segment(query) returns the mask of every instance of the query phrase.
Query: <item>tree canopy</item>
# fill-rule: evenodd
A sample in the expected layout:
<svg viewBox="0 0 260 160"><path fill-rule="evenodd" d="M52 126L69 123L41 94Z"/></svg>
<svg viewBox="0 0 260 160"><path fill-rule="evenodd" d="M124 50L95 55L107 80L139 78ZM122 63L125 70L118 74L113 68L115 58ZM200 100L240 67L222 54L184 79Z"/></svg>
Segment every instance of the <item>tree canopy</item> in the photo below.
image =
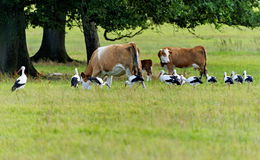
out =
<svg viewBox="0 0 260 160"><path fill-rule="evenodd" d="M29 25L34 26L48 27L52 29L57 29L61 27L64 30L64 23L59 23L65 19L65 24L70 27L79 26L83 26L85 36L90 36L90 38L85 38L86 44L94 39L95 43L89 43L88 47L92 45L98 47L98 40L97 33L91 34L92 32L96 32L96 27L99 26L105 29L104 35L107 40L115 40L127 37L131 37L141 33L143 30L153 26L168 23L172 24L181 28L193 29L197 26L205 24L213 24L218 28L225 24L231 26L244 26L254 28L260 26L260 5L259 0L68 0L64 1L60 0L0 0L0 28L4 29L13 24L12 29L9 29L10 34L6 34L1 29L0 36L2 41L7 40L11 40L2 44L0 50L2 56L7 57L13 54L15 59L21 59L21 54L8 53L9 50L14 50L14 47L22 46L27 59L28 55L26 47L26 39L24 33L25 27ZM1 72L14 72L14 67L8 67L12 70L5 69L4 65L0 64L1 68ZM115 38L108 37L111 32L116 34ZM11 34L14 30L19 36ZM136 29L140 30L134 33L131 32ZM88 55L92 55L93 48ZM26 60L27 65L32 63ZM24 45L16 45L18 42ZM15 52L20 50L16 47ZM129 33L121 32L127 30ZM20 64L15 61L15 65ZM58 35L66 34L63 32ZM62 43L56 43L63 45L63 40ZM2 59L1 63L5 63Z"/></svg>
<svg viewBox="0 0 260 160"><path fill-rule="evenodd" d="M217 28L224 24L231 26L236 25L240 25L253 28L260 26L259 1L257 0L181 0L111 0L87 0L89 1L84 1L85 13L89 20L96 22L97 25L105 29L106 33L138 28L145 29L154 25L160 25L164 23L170 23L179 27L192 29L199 25L206 24L214 24ZM117 32L119 37L121 32Z"/></svg>

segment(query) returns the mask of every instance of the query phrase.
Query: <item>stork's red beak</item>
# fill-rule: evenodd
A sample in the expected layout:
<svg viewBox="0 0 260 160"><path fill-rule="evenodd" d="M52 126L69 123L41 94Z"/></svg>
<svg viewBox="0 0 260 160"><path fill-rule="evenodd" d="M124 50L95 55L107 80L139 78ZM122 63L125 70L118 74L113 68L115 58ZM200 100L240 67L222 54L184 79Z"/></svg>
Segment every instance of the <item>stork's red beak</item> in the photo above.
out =
<svg viewBox="0 0 260 160"><path fill-rule="evenodd" d="M22 69L21 68L15 73L18 74Z"/></svg>

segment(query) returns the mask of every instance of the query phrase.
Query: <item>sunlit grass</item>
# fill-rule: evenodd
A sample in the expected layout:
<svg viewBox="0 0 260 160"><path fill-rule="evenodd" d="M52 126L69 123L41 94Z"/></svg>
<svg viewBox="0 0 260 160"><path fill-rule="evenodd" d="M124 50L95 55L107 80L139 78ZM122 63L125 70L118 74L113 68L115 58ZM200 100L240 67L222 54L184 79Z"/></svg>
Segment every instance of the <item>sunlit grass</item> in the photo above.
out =
<svg viewBox="0 0 260 160"><path fill-rule="evenodd" d="M229 28L223 31L227 34L226 39L231 39L232 43L228 44L226 50L219 50L215 43L225 36L217 31L211 32L208 26L205 35L203 26L199 33L203 36L214 37L209 40L197 39L183 31L165 41L166 36L171 34L170 26L163 26L163 36L150 30L130 41L137 42L142 51L142 58L151 58L154 63L154 72L153 81L145 83L148 88L144 89L140 86L124 87L125 77L115 78L111 89L94 87L90 90L84 90L80 87L75 89L70 87L70 78L74 73L74 67L78 68L80 72L85 70L85 64L72 63L68 64L42 63L34 64L38 71L44 75L51 73L59 72L69 74L57 80L39 79L29 79L25 89L14 93L9 90L16 79L5 76L0 76L0 121L0 159L35 160L60 159L64 160L79 159L104 159L108 160L135 159L161 159L193 160L226 159L234 160L241 159L260 159L260 82L260 60L258 46L251 43L251 39L258 36L250 30L242 31ZM212 85L205 83L194 88L188 85L180 86L169 86L162 83L156 78L161 68L156 54L159 47L175 44L176 41L176 46L183 46L188 47L199 44L205 45L208 51L208 66L209 74L217 77L219 83ZM79 60L85 60L85 50L80 31L74 31L68 33L67 48L70 56ZM240 74L245 70L255 78L255 82L251 85L243 84L236 84L230 87L223 83L223 71L230 73L233 70ZM30 54L38 49L41 37L40 30L31 30L27 37ZM198 72L191 69L177 69L177 72L189 76L198 75ZM243 48L238 49L231 45L241 39L246 39L242 43ZM105 45L110 43L101 39L101 44Z"/></svg>

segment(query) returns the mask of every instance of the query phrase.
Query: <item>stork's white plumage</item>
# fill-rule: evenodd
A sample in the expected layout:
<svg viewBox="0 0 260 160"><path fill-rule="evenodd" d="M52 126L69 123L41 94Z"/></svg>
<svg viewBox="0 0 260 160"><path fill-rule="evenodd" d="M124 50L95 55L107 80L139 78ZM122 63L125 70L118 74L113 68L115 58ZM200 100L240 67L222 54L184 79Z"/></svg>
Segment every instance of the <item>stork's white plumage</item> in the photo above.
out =
<svg viewBox="0 0 260 160"><path fill-rule="evenodd" d="M216 77L212 76L210 76L207 74L206 73L207 82L210 83L216 83L217 81Z"/></svg>
<svg viewBox="0 0 260 160"><path fill-rule="evenodd" d="M185 84L186 80L186 78L182 75L180 75L180 81L181 85Z"/></svg>
<svg viewBox="0 0 260 160"><path fill-rule="evenodd" d="M178 75L176 70L174 68L173 72L173 76L176 76L179 80L181 78L180 75Z"/></svg>
<svg viewBox="0 0 260 160"><path fill-rule="evenodd" d="M233 72L232 70L231 77L233 80L233 82L243 83L243 79L241 75L235 74L234 70Z"/></svg>
<svg viewBox="0 0 260 160"><path fill-rule="evenodd" d="M253 81L253 77L251 75L247 75L246 69L243 73L244 78L243 81L248 83L252 83Z"/></svg>
<svg viewBox="0 0 260 160"><path fill-rule="evenodd" d="M165 71L163 70L161 70L159 76L160 81L163 82L167 84L175 84L180 85L180 81L179 80L176 76L172 75L165 75Z"/></svg>
<svg viewBox="0 0 260 160"><path fill-rule="evenodd" d="M73 86L74 87L78 87L78 85L81 81L80 76L79 76L77 68L75 68L75 74L76 75L72 76L71 81L71 88Z"/></svg>
<svg viewBox="0 0 260 160"><path fill-rule="evenodd" d="M104 87L102 86L107 85L110 89L110 87L107 82L104 82L102 78L98 77L91 77L90 76L89 81L95 84L101 86L99 87Z"/></svg>
<svg viewBox="0 0 260 160"><path fill-rule="evenodd" d="M224 83L229 84L234 84L233 79L231 77L227 76L227 74L228 73L224 72Z"/></svg>
<svg viewBox="0 0 260 160"><path fill-rule="evenodd" d="M186 79L185 78L185 82L189 83L190 85L195 86L203 83L200 79L199 77L193 76L191 77L190 77Z"/></svg>
<svg viewBox="0 0 260 160"><path fill-rule="evenodd" d="M136 75L132 75L130 76L129 76L127 81L125 81L125 86L128 85L131 87L136 83L138 82L142 83L143 88L145 88L144 80L143 77Z"/></svg>
<svg viewBox="0 0 260 160"><path fill-rule="evenodd" d="M20 77L18 78L17 79L12 87L12 89L10 90L14 91L24 88L27 81L27 77L24 72L25 72L25 67L23 66L18 70L17 74L18 73L21 71L22 71L22 73Z"/></svg>

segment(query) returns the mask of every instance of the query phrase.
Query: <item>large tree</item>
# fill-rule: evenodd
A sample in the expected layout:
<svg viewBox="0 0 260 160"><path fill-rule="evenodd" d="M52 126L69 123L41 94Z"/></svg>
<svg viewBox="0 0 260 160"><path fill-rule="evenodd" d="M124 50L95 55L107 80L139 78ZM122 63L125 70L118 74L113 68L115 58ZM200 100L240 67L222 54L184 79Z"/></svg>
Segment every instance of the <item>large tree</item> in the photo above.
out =
<svg viewBox="0 0 260 160"><path fill-rule="evenodd" d="M43 28L43 35L41 44L40 48L37 53L33 56L32 55L31 60L38 62L39 60L50 61L48 60L65 63L74 61L68 56L65 46L65 37L66 17L67 11L70 7L72 1L68 0L67 1L55 0L38 0L35 6L36 8L34 11L31 15L31 21L32 25L36 25L44 27Z"/></svg>
<svg viewBox="0 0 260 160"><path fill-rule="evenodd" d="M19 0L14 1L10 0L8 1L2 0L0 3L0 10L1 8L0 15L1 19L0 20L0 72L3 73L13 74L22 66L26 66L26 72L33 76L37 76L38 73L33 66L29 58L26 41L25 28L26 28L25 15L24 7L31 2L23 1L17 1Z"/></svg>

